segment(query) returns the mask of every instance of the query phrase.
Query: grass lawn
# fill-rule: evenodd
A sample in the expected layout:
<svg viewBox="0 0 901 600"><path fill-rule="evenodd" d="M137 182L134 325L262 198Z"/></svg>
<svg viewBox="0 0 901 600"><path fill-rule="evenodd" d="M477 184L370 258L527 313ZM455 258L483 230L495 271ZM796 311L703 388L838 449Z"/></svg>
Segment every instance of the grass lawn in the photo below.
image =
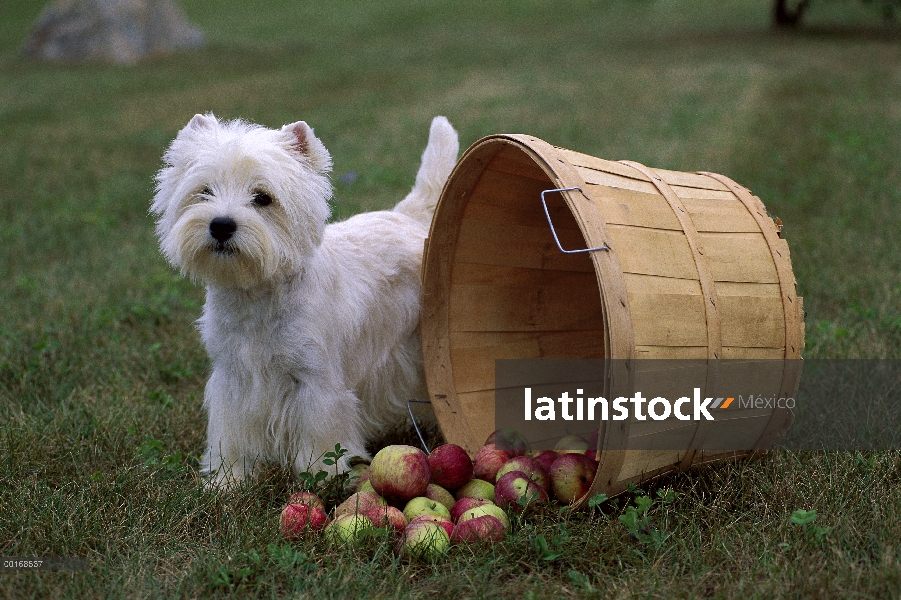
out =
<svg viewBox="0 0 901 600"><path fill-rule="evenodd" d="M815 2L801 31L788 35L770 31L768 0L692 0L457 2L261 2L181 0L180 5L209 38L207 48L127 67L46 65L21 61L17 51L45 0L20 0L0 8L0 556L86 556L93 566L89 572L0 571L0 597L447 597L887 597L901 594L901 453L782 453L667 478L596 510L561 517L553 507L517 524L507 541L487 549L456 549L439 565L409 565L393 559L388 542L374 537L357 549L333 549L318 541L285 545L277 534L277 514L295 483L277 469L228 496L206 491L194 473L206 430L200 402L209 365L192 322L200 315L204 291L176 275L159 254L148 209L161 154L176 132L198 111L277 126L303 118L312 125L335 159L335 218L392 205L411 187L432 115L445 114L458 130L464 147L486 134L521 131L600 158L637 160L653 167L721 172L752 189L783 222L807 315L807 358L901 358L901 31L856 1ZM646 493L656 500L648 515L664 539L637 541L617 517ZM793 524L789 517L798 509L817 511L813 525Z"/></svg>

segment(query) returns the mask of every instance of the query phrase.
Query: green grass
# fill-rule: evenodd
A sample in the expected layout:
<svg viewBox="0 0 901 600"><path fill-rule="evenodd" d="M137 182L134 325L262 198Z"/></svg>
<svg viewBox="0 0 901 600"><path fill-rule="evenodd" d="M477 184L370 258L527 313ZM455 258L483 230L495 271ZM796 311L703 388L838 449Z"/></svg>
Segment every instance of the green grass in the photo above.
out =
<svg viewBox="0 0 901 600"><path fill-rule="evenodd" d="M34 64L18 58L18 47L45 2L28 0L0 7L0 446L0 556L88 556L91 572L0 572L0 597L166 597L549 597L570 596L881 597L901 595L901 457L897 454L782 454L666 478L644 492L675 491L675 501L655 504L648 514L656 530L669 534L661 543L637 541L617 518L643 493L630 494L598 511L561 517L551 508L520 523L509 541L487 550L456 549L441 565L406 565L391 558L388 543L374 538L362 549L331 549L316 541L283 548L275 522L293 482L274 470L228 497L204 491L194 473L206 426L200 402L208 364L192 322L200 315L204 292L175 274L159 254L148 210L154 175L167 142L198 111L274 126L304 118L328 146L335 160L335 218L394 204L411 186L431 116L445 113L458 129L464 146L492 132L524 132L600 158L637 160L656 167L723 172L754 191L783 222L807 315L806 357L901 358L901 73L901 33L856 2L815 2L804 30L789 36L769 31L768 1L585 1L493 3L461 1L322 3L182 0L181 5L208 36L208 48L127 67ZM790 521L797 509L814 510L823 533ZM549 543L550 554L536 549L539 535Z"/></svg>

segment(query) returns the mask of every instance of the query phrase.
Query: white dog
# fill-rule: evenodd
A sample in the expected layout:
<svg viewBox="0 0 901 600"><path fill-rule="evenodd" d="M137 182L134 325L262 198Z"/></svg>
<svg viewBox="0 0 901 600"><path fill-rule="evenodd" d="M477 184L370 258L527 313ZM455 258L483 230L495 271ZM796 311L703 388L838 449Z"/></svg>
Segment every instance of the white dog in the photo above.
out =
<svg viewBox="0 0 901 600"><path fill-rule="evenodd" d="M212 115L196 115L166 150L151 211L158 216L157 230L163 255L184 274L207 284L207 300L198 326L213 366L204 394L208 414L208 439L203 468L219 484L242 480L264 461L291 465L295 473L320 468L323 455L338 443L349 451L338 466L346 470L348 457L368 457L364 444L389 425L403 421L407 399L426 396L421 350L417 332L421 298L420 269L424 242L441 190L456 162L459 147L456 133L445 117L435 117L412 192L392 210L364 213L328 226L331 156L306 122L298 122L274 131L240 121L220 122Z"/></svg>

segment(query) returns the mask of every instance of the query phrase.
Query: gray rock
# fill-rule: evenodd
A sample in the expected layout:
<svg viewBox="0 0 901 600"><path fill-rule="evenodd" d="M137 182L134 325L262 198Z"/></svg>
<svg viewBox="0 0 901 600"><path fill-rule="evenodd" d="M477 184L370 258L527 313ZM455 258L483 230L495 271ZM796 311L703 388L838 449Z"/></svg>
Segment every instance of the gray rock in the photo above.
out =
<svg viewBox="0 0 901 600"><path fill-rule="evenodd" d="M129 64L151 55L166 54L178 49L199 47L204 43L203 35L198 29L188 24L178 6L170 0L54 0L44 11L30 32L23 49L24 56L42 60L61 62L108 62Z"/></svg>

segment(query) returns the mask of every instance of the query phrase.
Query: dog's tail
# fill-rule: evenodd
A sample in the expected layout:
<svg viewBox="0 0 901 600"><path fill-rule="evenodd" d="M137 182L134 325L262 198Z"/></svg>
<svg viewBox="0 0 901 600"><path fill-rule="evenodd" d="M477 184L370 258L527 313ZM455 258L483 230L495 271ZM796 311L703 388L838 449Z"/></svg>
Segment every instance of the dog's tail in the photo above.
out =
<svg viewBox="0 0 901 600"><path fill-rule="evenodd" d="M407 197L397 204L394 210L402 213L426 225L430 224L443 187L456 163L459 147L458 136L448 120L442 116L434 117L431 125L428 143L423 153L421 165L416 177L415 185Z"/></svg>

